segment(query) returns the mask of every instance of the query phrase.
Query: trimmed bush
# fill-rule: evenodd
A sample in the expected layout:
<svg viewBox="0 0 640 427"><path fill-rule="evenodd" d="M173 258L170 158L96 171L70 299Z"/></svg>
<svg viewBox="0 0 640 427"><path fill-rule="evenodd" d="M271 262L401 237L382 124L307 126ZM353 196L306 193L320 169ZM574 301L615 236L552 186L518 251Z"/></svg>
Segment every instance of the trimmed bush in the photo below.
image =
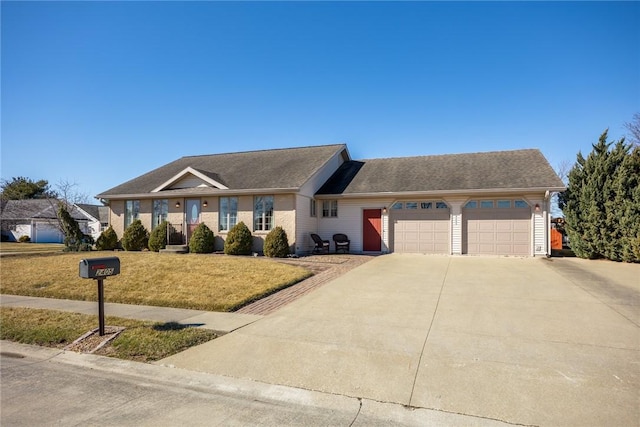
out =
<svg viewBox="0 0 640 427"><path fill-rule="evenodd" d="M167 244L167 235L168 221L162 221L157 227L153 229L150 235L148 245L150 251L158 252L162 249L165 249Z"/></svg>
<svg viewBox="0 0 640 427"><path fill-rule="evenodd" d="M247 255L251 254L252 242L252 236L250 231L244 223L245 222L238 222L228 233L224 245L224 253L228 255Z"/></svg>
<svg viewBox="0 0 640 427"><path fill-rule="evenodd" d="M29 236L27 235L23 235L19 237L18 242L23 243L29 243L31 240Z"/></svg>
<svg viewBox="0 0 640 427"><path fill-rule="evenodd" d="M286 232L279 225L269 232L265 239L264 244L264 255L268 257L277 257L281 258L285 257L290 253L290 249Z"/></svg>
<svg viewBox="0 0 640 427"><path fill-rule="evenodd" d="M106 230L101 233L97 240L95 245L97 250L115 250L118 246L118 238L116 233L110 225Z"/></svg>
<svg viewBox="0 0 640 427"><path fill-rule="evenodd" d="M149 234L138 218L125 230L122 239L122 245L125 250L130 251L140 251L147 248L149 238Z"/></svg>
<svg viewBox="0 0 640 427"><path fill-rule="evenodd" d="M204 223L200 223L195 229L190 239L189 244L189 251L193 253L212 253L214 250L214 234L212 230Z"/></svg>

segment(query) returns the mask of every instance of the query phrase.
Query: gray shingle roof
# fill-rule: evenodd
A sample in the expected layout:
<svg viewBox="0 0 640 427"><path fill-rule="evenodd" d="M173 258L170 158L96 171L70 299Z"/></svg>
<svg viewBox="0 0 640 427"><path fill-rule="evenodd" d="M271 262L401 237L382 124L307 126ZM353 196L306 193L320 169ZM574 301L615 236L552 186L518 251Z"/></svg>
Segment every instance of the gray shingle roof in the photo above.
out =
<svg viewBox="0 0 640 427"><path fill-rule="evenodd" d="M109 198L120 195L149 193L187 168L191 167L233 190L299 188L307 182L333 155L347 148L344 144L279 149L234 153L183 157L170 163L131 180L101 193L96 197ZM185 194L185 190L174 190L181 194ZM206 189L194 189L192 190L209 191ZM163 193L169 195L169 191Z"/></svg>
<svg viewBox="0 0 640 427"><path fill-rule="evenodd" d="M108 215L109 209L107 206L88 204L78 204L76 205L97 220L101 222L108 222Z"/></svg>
<svg viewBox="0 0 640 427"><path fill-rule="evenodd" d="M469 190L518 189L536 188L555 189L564 188L563 184L540 151L536 149L477 153L427 156L350 161L344 163L316 194L322 195L359 194L393 192L436 192Z"/></svg>
<svg viewBox="0 0 640 427"><path fill-rule="evenodd" d="M58 201L54 199L28 199L24 200L9 200L4 203L1 214L2 220L8 220L55 219L57 218ZM78 221L88 221L87 217L73 206L70 213L73 218Z"/></svg>

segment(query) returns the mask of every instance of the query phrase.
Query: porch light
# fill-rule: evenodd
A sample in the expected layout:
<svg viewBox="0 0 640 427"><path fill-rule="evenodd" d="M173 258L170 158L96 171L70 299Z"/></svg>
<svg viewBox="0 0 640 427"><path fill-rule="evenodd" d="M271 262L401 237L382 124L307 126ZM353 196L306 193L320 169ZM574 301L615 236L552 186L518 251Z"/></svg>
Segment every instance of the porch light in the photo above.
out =
<svg viewBox="0 0 640 427"><path fill-rule="evenodd" d="M382 212L383 214L387 214L387 207L385 207L387 206L383 207Z"/></svg>
<svg viewBox="0 0 640 427"><path fill-rule="evenodd" d="M540 205L536 203L534 207L535 212L540 212Z"/></svg>
<svg viewBox="0 0 640 427"><path fill-rule="evenodd" d="M178 208L180 207L180 202L178 202L180 201L176 202L175 207Z"/></svg>
<svg viewBox="0 0 640 427"><path fill-rule="evenodd" d="M206 200L203 202L203 206L206 207L208 206L208 202Z"/></svg>

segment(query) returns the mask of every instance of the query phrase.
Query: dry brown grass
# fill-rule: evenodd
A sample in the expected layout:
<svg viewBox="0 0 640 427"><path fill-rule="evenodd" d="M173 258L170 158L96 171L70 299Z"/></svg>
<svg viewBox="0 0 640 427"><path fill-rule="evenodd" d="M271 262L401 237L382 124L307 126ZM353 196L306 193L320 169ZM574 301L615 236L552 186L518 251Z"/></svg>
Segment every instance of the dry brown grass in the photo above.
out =
<svg viewBox="0 0 640 427"><path fill-rule="evenodd" d="M213 331L184 326L173 323L161 323L106 316L107 325L117 325L126 329L115 340L96 352L97 354L144 362L149 362L161 359L213 339L217 336ZM88 331L96 328L96 316L50 310L9 307L1 307L0 312L0 338L22 343L49 347L62 348L68 345Z"/></svg>
<svg viewBox="0 0 640 427"><path fill-rule="evenodd" d="M291 285L311 275L309 271L300 267L287 265L263 258L225 256L221 255L176 255L151 252L86 252L43 255L6 256L0 259L1 276L0 291L5 294L21 295L91 301L97 300L97 286L93 280L79 278L79 263L81 259L116 255L121 261L121 275L105 279L105 302L111 302L221 311L230 311L277 290Z"/></svg>
<svg viewBox="0 0 640 427"><path fill-rule="evenodd" d="M57 252L62 252L64 248L64 244L48 243L29 243L7 242L0 242L0 253L4 254L15 253Z"/></svg>

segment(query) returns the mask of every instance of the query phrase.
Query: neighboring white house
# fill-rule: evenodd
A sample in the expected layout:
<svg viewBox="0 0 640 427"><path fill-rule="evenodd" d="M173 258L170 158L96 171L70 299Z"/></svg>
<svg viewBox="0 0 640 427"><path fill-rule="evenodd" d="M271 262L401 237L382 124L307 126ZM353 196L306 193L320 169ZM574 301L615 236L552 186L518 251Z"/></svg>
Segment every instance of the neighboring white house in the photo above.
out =
<svg viewBox="0 0 640 427"><path fill-rule="evenodd" d="M563 190L564 186L540 151L533 149L480 153L362 160L352 160L345 144L184 157L97 195L109 204L109 223L120 237L132 220L139 219L149 231L166 219L186 244L193 229L203 221L216 234L216 249L222 249L228 230L241 220L252 230L255 251L262 251L263 239L274 226L283 226L294 252L301 254L309 252L315 247L309 233L315 233L330 241L335 233L344 233L351 239L351 252L403 252L453 254L549 255L550 192Z"/></svg>
<svg viewBox="0 0 640 427"><path fill-rule="evenodd" d="M107 206L84 204L76 204L75 207L88 219L85 232L83 229L83 233L93 236L93 240L97 240L101 233L108 227L109 209Z"/></svg>
<svg viewBox="0 0 640 427"><path fill-rule="evenodd" d="M30 199L26 200L14 200L2 201L0 216L3 240L16 241L22 236L28 236L31 242L38 243L63 243L64 236L60 229L56 213L58 201L53 199ZM96 238L101 232L94 232L100 229L100 221L74 204L70 214L78 223L82 232ZM83 205L88 210L90 205Z"/></svg>

